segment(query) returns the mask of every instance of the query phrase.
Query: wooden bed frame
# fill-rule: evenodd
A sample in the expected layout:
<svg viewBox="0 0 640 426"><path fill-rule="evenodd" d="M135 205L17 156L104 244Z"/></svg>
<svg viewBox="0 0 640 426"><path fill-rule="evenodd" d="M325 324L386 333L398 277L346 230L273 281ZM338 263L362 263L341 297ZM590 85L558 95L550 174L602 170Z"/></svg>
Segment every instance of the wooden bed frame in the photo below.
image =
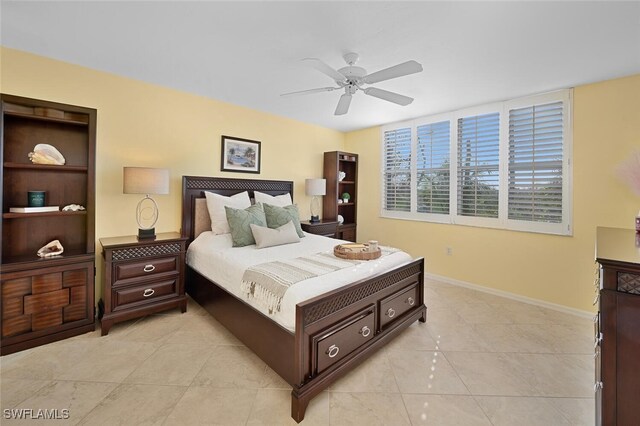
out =
<svg viewBox="0 0 640 426"><path fill-rule="evenodd" d="M311 399L363 361L415 321L426 322L427 309L424 303L424 262L421 258L401 265L390 271L348 285L296 305L295 334L229 293L186 265L186 292L293 387L291 410L293 419L300 422ZM196 236L196 210L200 216L207 205L202 200L205 190L227 196L247 190L252 199L254 190L272 195L293 194L293 182L284 181L183 176L182 223L182 236L188 237L187 246Z"/></svg>

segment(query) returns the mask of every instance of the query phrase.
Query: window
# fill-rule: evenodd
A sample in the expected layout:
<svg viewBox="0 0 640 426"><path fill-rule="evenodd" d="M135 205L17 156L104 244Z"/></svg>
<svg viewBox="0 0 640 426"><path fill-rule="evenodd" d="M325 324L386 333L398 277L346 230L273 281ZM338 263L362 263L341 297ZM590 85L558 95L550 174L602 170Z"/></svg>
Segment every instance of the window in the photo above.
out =
<svg viewBox="0 0 640 426"><path fill-rule="evenodd" d="M462 216L485 217L498 218L499 190L499 113L492 113L484 115L460 118L458 122L458 137L457 141L458 157L458 177L457 184L458 206L458 215Z"/></svg>
<svg viewBox="0 0 640 426"><path fill-rule="evenodd" d="M417 190L417 213L449 214L450 208L449 196L450 190L450 125L448 121L434 123L417 126L417 147L416 160L417 176L416 180Z"/></svg>
<svg viewBox="0 0 640 426"><path fill-rule="evenodd" d="M387 217L509 229L567 235L571 235L571 160L571 90L557 92L472 108L431 117L424 117L408 123L386 125L383 129L383 202L381 216Z"/></svg>
<svg viewBox="0 0 640 426"><path fill-rule="evenodd" d="M509 154L508 215L509 219L539 222L562 223L563 153L563 126L562 101L553 103L514 109L509 111Z"/></svg>
<svg viewBox="0 0 640 426"><path fill-rule="evenodd" d="M411 204L411 128L402 128L384 133L384 190L385 210L390 211L402 211L409 212Z"/></svg>

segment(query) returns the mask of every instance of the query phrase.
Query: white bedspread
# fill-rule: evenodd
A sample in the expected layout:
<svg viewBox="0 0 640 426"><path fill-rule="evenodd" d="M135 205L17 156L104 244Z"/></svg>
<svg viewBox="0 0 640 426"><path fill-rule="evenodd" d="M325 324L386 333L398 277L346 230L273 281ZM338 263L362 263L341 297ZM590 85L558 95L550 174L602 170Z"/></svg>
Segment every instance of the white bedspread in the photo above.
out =
<svg viewBox="0 0 640 426"><path fill-rule="evenodd" d="M187 264L201 274L224 288L229 292L271 318L290 331L295 330L295 308L298 303L369 276L392 269L397 266L412 259L408 254L400 251L378 259L364 262L349 268L299 282L291 286L284 295L280 311L270 315L267 310L247 299L240 289L243 273L248 267L262 263L308 255L325 251L332 251L334 246L344 241L306 233L306 237L301 239L300 243L257 249L255 245L233 248L230 234L216 235L209 231L201 234L191 243L187 252Z"/></svg>

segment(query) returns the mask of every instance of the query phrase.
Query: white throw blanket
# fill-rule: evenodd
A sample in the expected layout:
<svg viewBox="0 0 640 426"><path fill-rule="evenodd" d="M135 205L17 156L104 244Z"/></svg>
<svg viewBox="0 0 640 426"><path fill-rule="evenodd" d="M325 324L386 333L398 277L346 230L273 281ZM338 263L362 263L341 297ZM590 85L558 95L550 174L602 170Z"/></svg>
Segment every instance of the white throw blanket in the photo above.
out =
<svg viewBox="0 0 640 426"><path fill-rule="evenodd" d="M279 311L282 299L285 293L290 286L301 281L351 267L366 261L344 259L336 257L330 252L321 252L316 254L278 261L268 262L252 266L245 270L242 280L241 291L246 294L247 298L254 298L256 302L266 308L270 314ZM396 252L395 248L381 247L383 256Z"/></svg>

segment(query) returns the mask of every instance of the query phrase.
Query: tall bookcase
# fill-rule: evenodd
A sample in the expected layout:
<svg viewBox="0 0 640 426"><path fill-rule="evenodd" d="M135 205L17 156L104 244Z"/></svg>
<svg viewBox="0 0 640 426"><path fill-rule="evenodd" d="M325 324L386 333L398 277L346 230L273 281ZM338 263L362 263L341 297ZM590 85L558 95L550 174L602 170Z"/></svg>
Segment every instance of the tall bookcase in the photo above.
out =
<svg viewBox="0 0 640 426"><path fill-rule="evenodd" d="M2 166L0 173L2 205L1 233L2 237L0 281L1 290L0 319L1 329L0 354L7 354L94 330L95 222L95 166L96 110L75 106L2 94L0 109L0 162ZM60 211L37 213L9 213L11 207L27 206L27 191L45 191L46 205L63 207L70 204L78 204L86 207L85 211ZM66 163L62 165L32 164L27 155L40 143L52 145L65 157ZM64 246L64 254L49 258L38 258L37 250L56 238Z"/></svg>
<svg viewBox="0 0 640 426"><path fill-rule="evenodd" d="M326 179L327 189L323 202L323 218L337 220L339 214L344 219L343 223L338 226L337 238L355 242L356 241L357 215L357 206L358 154L338 151L324 152L324 178ZM340 202L343 193L348 193L350 197L348 202ZM340 180L339 177L339 172L345 173L344 179Z"/></svg>

